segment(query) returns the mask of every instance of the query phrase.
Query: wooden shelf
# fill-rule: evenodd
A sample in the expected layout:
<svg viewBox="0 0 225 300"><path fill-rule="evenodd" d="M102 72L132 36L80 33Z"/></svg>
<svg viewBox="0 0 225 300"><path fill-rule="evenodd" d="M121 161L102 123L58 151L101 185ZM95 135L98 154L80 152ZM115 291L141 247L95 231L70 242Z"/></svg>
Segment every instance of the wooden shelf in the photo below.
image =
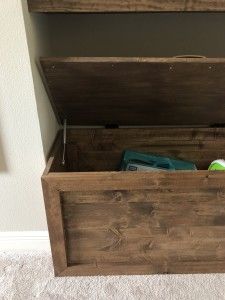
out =
<svg viewBox="0 0 225 300"><path fill-rule="evenodd" d="M57 0L28 0L28 6L30 12L46 12L55 13L59 12L66 13L72 12L76 13L85 13L92 12L90 13L101 12L187 12L208 12L221 12L225 11L225 0L170 0L168 1L164 0L158 1L160 0L129 0L125 1L117 0L63 0L65 1Z"/></svg>

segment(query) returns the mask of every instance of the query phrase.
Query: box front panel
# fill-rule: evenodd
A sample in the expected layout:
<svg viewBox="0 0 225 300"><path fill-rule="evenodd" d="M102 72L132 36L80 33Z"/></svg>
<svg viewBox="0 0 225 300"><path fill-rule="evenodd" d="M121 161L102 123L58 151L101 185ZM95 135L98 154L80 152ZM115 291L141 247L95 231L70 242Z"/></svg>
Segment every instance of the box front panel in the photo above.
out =
<svg viewBox="0 0 225 300"><path fill-rule="evenodd" d="M128 183L125 174L118 174L118 178L122 176L121 185L126 182L124 188L117 189L112 185L112 189L106 187L102 190L97 190L97 186L92 190L87 187L83 190L77 191L62 191L60 194L66 243L67 261L69 267L78 267L82 271L82 266L96 269L96 274L118 274L188 273L225 272L225 185L221 175L210 176L192 173L182 174L179 180L179 173L168 175L159 175L147 174L143 186L150 184L149 188L140 189L140 183L137 181L138 188L131 184L129 189L125 188Z"/></svg>

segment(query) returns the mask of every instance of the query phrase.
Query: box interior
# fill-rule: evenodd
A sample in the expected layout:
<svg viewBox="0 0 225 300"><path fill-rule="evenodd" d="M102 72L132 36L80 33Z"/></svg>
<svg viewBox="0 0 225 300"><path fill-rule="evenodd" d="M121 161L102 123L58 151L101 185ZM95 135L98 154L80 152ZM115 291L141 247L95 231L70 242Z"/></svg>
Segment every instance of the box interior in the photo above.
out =
<svg viewBox="0 0 225 300"><path fill-rule="evenodd" d="M218 159L225 157L225 128L209 128L187 127L183 128L173 127L153 127L151 128L129 128L107 129L100 128L90 129L86 128L80 129L72 128L67 130L66 159L66 165L62 168L62 159L63 145L62 134L58 136L58 141L60 145L50 170L50 172L84 172L107 171L119 171L123 151L127 149L132 150L186 160L190 161L196 164L198 170L207 170L212 161Z"/></svg>

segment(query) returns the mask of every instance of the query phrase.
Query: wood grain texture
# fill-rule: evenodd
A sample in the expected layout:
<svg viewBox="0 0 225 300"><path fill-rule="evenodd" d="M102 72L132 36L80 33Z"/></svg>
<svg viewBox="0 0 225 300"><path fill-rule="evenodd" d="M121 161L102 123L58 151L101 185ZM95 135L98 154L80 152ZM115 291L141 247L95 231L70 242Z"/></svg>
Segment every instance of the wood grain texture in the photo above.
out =
<svg viewBox="0 0 225 300"><path fill-rule="evenodd" d="M58 191L54 187L54 185L48 183L47 175L42 175L42 185L45 203L45 207L47 218L48 227L51 247L55 275L57 276L63 271L67 268L67 258L65 240L64 228L63 223L62 216L60 199L60 195Z"/></svg>
<svg viewBox="0 0 225 300"><path fill-rule="evenodd" d="M184 189L186 181L196 187L200 186L205 189L213 189L219 191L224 182L224 173L222 172L199 170L201 171L188 171L166 172L156 172L152 173L138 172L83 172L49 173L47 176L48 183L53 186L56 190L63 192L82 191L87 191L91 190L95 191L116 190L120 190L122 183L123 188L128 190L132 189L137 190L139 189L156 190L164 189L173 190L176 181L176 188Z"/></svg>
<svg viewBox="0 0 225 300"><path fill-rule="evenodd" d="M161 268L167 265L167 262L209 261L225 260L225 190L221 191L221 196L214 201L214 192L197 192L192 188L187 195L184 191L168 193L163 191L157 192L150 192L146 190L130 191L125 190L101 192L64 193L62 197L64 222L67 238L68 263L73 264L116 264L133 265L149 263L155 265L160 264ZM80 197L83 203L78 202Z"/></svg>
<svg viewBox="0 0 225 300"><path fill-rule="evenodd" d="M68 130L68 142L67 146L68 166L68 171L109 171L118 170L124 149L129 149L147 153L152 153L191 161L195 163L199 169L207 169L210 163L214 160L225 156L225 128L160 128L133 128L107 129L72 129Z"/></svg>
<svg viewBox="0 0 225 300"><path fill-rule="evenodd" d="M67 118L68 124L75 125L104 125L108 124L129 125L174 126L187 125L191 126L200 125L207 125L215 123L224 123L225 117L224 113L225 109L225 59L175 58L45 58L40 61L61 120Z"/></svg>
<svg viewBox="0 0 225 300"><path fill-rule="evenodd" d="M225 187L224 174L220 172L199 171L199 172L152 173L118 172L74 173L48 173L48 184L60 195L63 226L65 233L64 247L66 247L67 267L59 275L63 276L86 275L131 274L210 273L225 272ZM52 199L48 197L47 201L51 203ZM52 214L48 207L47 214ZM49 235L53 234L52 227Z"/></svg>
<svg viewBox="0 0 225 300"><path fill-rule="evenodd" d="M183 11L225 11L225 0L171 0L167 1L163 0L162 1L154 0L144 0L140 1L136 0L128 0L126 1L114 0L63 0L65 1L58 0L28 0L28 4L30 12L79 12L83 13L88 12L143 12L178 11L176 12Z"/></svg>

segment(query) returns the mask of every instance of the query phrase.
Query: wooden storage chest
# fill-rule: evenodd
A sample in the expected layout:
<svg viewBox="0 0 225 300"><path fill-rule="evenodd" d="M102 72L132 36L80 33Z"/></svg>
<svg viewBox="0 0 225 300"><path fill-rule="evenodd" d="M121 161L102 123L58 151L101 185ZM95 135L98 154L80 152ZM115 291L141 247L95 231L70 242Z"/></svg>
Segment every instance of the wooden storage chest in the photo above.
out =
<svg viewBox="0 0 225 300"><path fill-rule="evenodd" d="M45 171L42 178L43 187L55 272L59 276L127 274L216 273L225 271L225 172L207 172L208 165L215 159L225 157L225 59L193 58L42 58L41 63L51 97L51 101L60 123L66 118L68 127L66 131L65 165L62 161L65 135L61 129L56 139ZM124 149L155 153L193 161L198 166L198 171L162 172L143 173L131 172L119 172L118 167Z"/></svg>

